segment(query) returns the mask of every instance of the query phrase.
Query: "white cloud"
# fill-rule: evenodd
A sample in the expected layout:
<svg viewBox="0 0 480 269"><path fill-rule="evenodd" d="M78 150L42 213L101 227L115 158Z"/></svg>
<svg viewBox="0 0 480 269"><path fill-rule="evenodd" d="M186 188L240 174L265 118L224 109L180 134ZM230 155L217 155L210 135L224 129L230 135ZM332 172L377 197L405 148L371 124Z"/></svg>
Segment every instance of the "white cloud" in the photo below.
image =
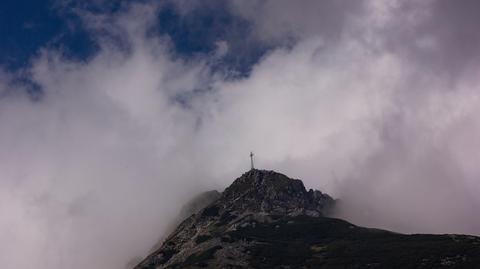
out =
<svg viewBox="0 0 480 269"><path fill-rule="evenodd" d="M39 102L32 102L17 89L10 81L13 74L3 73L0 77L0 91L4 97L0 101L0 240L9 244L0 244L2 268L30 268L34 263L37 268L122 268L131 258L147 254L149 249L166 230L185 200L198 191L224 187L249 167L248 152L256 151L257 167L277 170L304 179L306 185L328 191L344 201L342 216L361 224L414 232L437 232L480 233L480 220L475 213L480 205L477 161L476 138L480 134L478 80L475 73L464 73L453 80L390 47L382 22L367 20L376 12L363 14L366 23L360 27L348 24L333 44L321 35L301 35L290 49L274 49L256 64L248 77L227 81L207 68L208 59L196 59L188 62L172 58L165 40L147 36L145 30L152 23L150 6L137 5L113 17L86 17L86 23L99 35L100 53L86 62L73 62L61 57L59 52L46 50L31 66L31 79L41 86L45 94ZM124 50L110 38L120 33L130 49ZM260 26L257 33L271 35L275 27ZM287 17L295 25L303 16ZM396 28L396 21L390 18L388 27ZM275 33L276 38L284 38L283 34Z"/></svg>

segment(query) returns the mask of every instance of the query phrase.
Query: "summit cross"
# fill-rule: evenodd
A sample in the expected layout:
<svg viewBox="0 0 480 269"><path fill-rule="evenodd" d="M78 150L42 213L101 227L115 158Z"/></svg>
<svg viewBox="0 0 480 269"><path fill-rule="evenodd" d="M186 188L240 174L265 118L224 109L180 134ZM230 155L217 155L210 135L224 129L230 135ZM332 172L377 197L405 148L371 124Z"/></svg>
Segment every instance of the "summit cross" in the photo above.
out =
<svg viewBox="0 0 480 269"><path fill-rule="evenodd" d="M250 152L251 164L251 169L253 170L254 169L254 165L253 156L254 156L253 152Z"/></svg>

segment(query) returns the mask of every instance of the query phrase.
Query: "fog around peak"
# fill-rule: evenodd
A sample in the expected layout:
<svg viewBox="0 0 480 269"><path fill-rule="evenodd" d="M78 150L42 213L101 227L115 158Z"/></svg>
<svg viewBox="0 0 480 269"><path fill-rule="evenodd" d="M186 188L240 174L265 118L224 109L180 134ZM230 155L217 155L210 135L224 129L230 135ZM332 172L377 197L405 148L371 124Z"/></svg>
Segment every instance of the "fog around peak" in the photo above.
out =
<svg viewBox="0 0 480 269"><path fill-rule="evenodd" d="M92 57L80 61L66 57L62 50L46 47L22 70L13 72L4 67L0 73L0 221L0 259L3 268L95 268L123 268L132 258L145 256L165 233L185 202L198 193L213 189L222 190L250 167L250 150L255 152L256 167L275 170L303 180L307 188L319 189L342 201L338 216L357 224L411 233L455 233L480 234L479 161L480 112L479 81L478 19L474 11L480 8L474 1L360 1L354 5L346 1L301 1L292 6L290 1L227 1L223 8L251 27L248 36L224 35L213 52L185 57L178 56L172 36L151 34L157 26L156 14L166 7L141 3L125 4L116 12L100 14L80 9L75 11L92 34L99 49ZM242 76L218 64L223 59L234 59L235 54L252 55L256 46L269 49ZM216 9L216 1L202 7L186 1L175 1L175 8L187 23L206 8ZM32 97L30 83L22 83L26 79L41 89Z"/></svg>

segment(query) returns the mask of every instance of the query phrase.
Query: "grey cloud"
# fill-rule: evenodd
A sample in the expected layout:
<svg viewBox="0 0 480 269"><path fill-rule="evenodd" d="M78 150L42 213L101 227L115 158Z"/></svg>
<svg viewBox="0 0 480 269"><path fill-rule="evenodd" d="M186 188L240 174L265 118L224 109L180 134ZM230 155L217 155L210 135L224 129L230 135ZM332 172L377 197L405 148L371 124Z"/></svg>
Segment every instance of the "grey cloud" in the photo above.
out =
<svg viewBox="0 0 480 269"><path fill-rule="evenodd" d="M297 7L282 1L274 9L237 7L236 11L256 25L256 33L270 39L289 37L292 32L297 40L289 46L273 49L254 65L248 77L229 79L209 69L209 58L199 57L187 62L173 57L164 39L146 35L152 13L149 5L136 5L115 15L85 16L85 23L99 35L100 52L86 62L73 62L62 57L59 51L44 50L29 70L31 80L40 85L44 92L43 98L34 102L22 94L7 95L0 100L0 238L10 244L0 244L0 259L4 268L30 268L32 263L41 268L122 268L134 257L145 255L167 229L185 201L196 193L215 188L220 190L249 166L248 152L254 149L258 167L277 170L303 179L307 186L329 192L344 202L339 215L359 224L410 232L480 233L480 220L476 214L480 205L477 161L479 157L477 138L480 134L478 80L474 70L459 70L450 77L439 76L428 58L412 57L419 52L410 48L413 40L419 39L424 53L449 52L449 47L423 38L422 25L443 13L430 1L416 13L430 15L424 19L400 17L398 1L367 1L356 14L344 9L332 7L327 17L317 18L315 10L322 9L314 2L300 2ZM131 47L127 52L101 33L110 31L113 36L121 32ZM0 76L0 90L19 93L9 81L16 75L3 72ZM391 40L408 43L403 49L395 49ZM461 57L453 56L460 66L468 66ZM189 96L180 103L177 96ZM450 67L438 65L446 73ZM395 29L402 29L395 38Z"/></svg>
<svg viewBox="0 0 480 269"><path fill-rule="evenodd" d="M236 14L243 17L252 22L254 29L254 35L258 38L267 42L284 42L285 38L300 39L314 35L324 37L326 41L331 41L340 37L345 26L349 23L349 17L360 13L363 9L364 1L315 1L311 0L297 1L259 1L255 0L241 1L232 0L231 5Z"/></svg>

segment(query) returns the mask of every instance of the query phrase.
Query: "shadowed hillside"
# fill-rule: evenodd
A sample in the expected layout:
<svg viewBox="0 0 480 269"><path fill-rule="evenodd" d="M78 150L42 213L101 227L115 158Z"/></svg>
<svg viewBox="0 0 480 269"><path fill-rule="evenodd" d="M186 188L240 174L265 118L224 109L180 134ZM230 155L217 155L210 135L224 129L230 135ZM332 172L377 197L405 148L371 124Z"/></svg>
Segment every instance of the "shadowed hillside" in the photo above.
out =
<svg viewBox="0 0 480 269"><path fill-rule="evenodd" d="M218 198L196 213L184 220L159 248L137 266L136 269L171 268L444 268L473 268L480 263L480 238L466 235L431 235L425 234L407 235L376 229L363 228L339 219L327 217L329 212L334 209L335 200L319 191L306 190L302 182L272 171L251 170L234 181Z"/></svg>

